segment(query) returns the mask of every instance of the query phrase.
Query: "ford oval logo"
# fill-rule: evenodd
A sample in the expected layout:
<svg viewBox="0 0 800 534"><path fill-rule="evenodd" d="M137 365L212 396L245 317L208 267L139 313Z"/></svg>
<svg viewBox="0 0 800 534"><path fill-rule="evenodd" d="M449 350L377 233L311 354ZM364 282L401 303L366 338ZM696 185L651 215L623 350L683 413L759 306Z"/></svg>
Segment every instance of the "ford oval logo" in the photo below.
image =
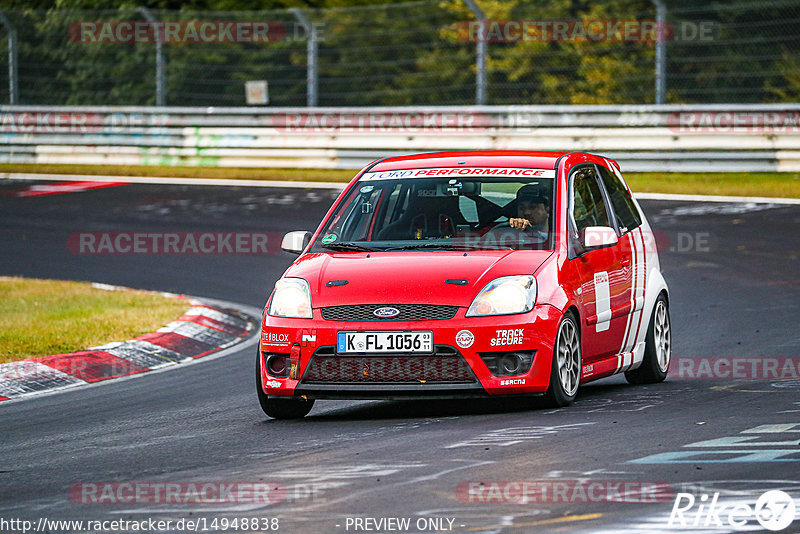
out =
<svg viewBox="0 0 800 534"><path fill-rule="evenodd" d="M380 307L382 308L375 309L373 313L376 317L383 318L391 318L396 316L400 314L400 312L398 309L391 307Z"/></svg>

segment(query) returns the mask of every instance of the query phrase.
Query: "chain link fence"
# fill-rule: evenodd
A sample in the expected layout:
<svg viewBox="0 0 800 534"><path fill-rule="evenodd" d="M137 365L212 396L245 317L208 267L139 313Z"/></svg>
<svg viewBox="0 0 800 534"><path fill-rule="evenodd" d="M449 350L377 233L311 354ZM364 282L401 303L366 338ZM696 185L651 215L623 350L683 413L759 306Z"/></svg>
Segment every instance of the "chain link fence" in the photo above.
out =
<svg viewBox="0 0 800 534"><path fill-rule="evenodd" d="M477 81L485 79L483 103L493 105L538 104L651 104L656 102L659 84L665 103L749 103L798 102L800 94L800 0L714 3L671 0L611 0L593 3L547 0L536 2L481 2L472 7L464 0L425 0L416 2L320 10L201 12L130 9L91 11L57 9L6 11L0 17L0 61L7 59L8 68L0 68L0 103L27 105L95 105L245 106L247 81L267 81L269 106L337 106L472 105L480 92ZM480 59L483 46L485 65Z"/></svg>

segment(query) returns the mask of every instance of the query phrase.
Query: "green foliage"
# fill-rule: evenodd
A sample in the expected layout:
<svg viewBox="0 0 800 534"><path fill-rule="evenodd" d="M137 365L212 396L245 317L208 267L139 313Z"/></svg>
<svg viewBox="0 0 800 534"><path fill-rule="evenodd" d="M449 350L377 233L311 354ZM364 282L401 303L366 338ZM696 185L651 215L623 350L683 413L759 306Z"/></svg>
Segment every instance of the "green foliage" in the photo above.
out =
<svg viewBox="0 0 800 534"><path fill-rule="evenodd" d="M156 45L152 42L92 43L73 38L80 21L143 21L138 5L150 8L159 21L264 21L287 30L287 36L267 43L229 42L169 42L164 44L167 104L183 106L245 106L244 83L249 80L268 80L272 106L305 106L306 99L307 39L288 7L300 7L321 29L318 46L319 104L333 106L428 105L468 105L475 102L476 42L469 26L477 20L462 0L423 0L401 4L377 3L367 0L261 0L242 9L242 0L126 0L114 2L107 0L0 0L19 37L19 90L21 104L80 105L155 105ZM667 102L675 103L758 102L794 102L800 97L800 40L794 39L796 21L800 19L800 4L785 0L765 0L759 3L669 0L668 20L673 31L667 44ZM596 40L574 35L564 39L534 32L523 38L490 40L488 44L488 104L645 104L654 102L655 41L614 37ZM654 22L655 10L651 0L605 0L599 3L580 0L477 0L490 21L583 23L625 21ZM8 69L0 69L0 103L8 99ZM0 57L7 57L6 31L0 28ZM703 25L710 31L703 35L689 35Z"/></svg>

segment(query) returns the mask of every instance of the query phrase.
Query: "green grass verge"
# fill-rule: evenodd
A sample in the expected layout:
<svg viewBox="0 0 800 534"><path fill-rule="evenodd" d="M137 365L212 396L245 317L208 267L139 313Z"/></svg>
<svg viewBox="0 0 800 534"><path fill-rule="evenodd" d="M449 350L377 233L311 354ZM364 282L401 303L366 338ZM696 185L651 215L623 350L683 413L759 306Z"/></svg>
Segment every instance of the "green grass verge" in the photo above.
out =
<svg viewBox="0 0 800 534"><path fill-rule="evenodd" d="M800 198L800 173L633 173L626 173L624 177L634 192L743 196L794 198Z"/></svg>
<svg viewBox="0 0 800 534"><path fill-rule="evenodd" d="M115 341L124 341L155 330L180 317L190 306L185 300L166 297L156 293L140 291L117 291L94 288L90 283L27 279L14 277L0 277L0 363L56 354L73 352Z"/></svg>
<svg viewBox="0 0 800 534"><path fill-rule="evenodd" d="M624 173L633 191L655 193L692 194L800 198L800 173ZM183 178L216 178L269 180L347 182L356 174L357 170L244 168L147 166L127 166L40 164L0 164L0 173L40 173L127 176L153 176Z"/></svg>

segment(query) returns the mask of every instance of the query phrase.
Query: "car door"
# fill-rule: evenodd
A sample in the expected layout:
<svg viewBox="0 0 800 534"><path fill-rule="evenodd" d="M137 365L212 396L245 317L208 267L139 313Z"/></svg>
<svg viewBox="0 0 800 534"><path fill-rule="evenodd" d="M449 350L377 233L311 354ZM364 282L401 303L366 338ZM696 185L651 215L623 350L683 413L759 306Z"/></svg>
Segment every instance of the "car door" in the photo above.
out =
<svg viewBox="0 0 800 534"><path fill-rule="evenodd" d="M570 261L577 273L580 285L579 298L582 305L582 348L584 362L590 363L619 353L627 326L629 310L624 307L629 302L631 281L627 258L622 252L619 244L595 248L584 249L580 241L581 231L588 227L599 226L615 228L615 223L596 167L593 163L575 167L569 179L570 196L568 224L569 228Z"/></svg>
<svg viewBox="0 0 800 534"><path fill-rule="evenodd" d="M638 330L642 329L640 312L644 303L646 275L646 259L644 237L641 231L642 217L620 175L603 165L598 165L597 169L603 186L619 241L617 246L625 278L624 292L618 302L618 309L613 310L612 314L626 317L626 330L617 352L627 352L633 349Z"/></svg>

